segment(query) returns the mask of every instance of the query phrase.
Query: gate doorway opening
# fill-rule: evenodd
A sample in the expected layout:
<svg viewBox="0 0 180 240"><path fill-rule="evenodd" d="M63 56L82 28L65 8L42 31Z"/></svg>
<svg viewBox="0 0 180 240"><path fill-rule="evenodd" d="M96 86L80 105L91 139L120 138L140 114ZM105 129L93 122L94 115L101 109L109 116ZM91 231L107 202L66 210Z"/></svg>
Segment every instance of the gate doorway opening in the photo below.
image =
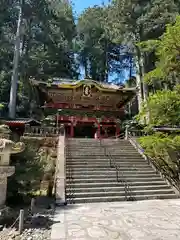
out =
<svg viewBox="0 0 180 240"><path fill-rule="evenodd" d="M96 132L96 128L93 123L85 123L81 124L77 124L74 128L74 137L77 138L94 138L95 132Z"/></svg>

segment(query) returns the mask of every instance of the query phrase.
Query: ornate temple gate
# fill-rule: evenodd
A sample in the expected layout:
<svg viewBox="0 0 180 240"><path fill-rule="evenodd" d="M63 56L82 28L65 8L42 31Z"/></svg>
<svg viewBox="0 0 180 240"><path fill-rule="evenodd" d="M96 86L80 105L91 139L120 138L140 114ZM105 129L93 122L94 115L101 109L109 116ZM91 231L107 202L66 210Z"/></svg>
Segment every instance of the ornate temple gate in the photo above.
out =
<svg viewBox="0 0 180 240"><path fill-rule="evenodd" d="M110 84L105 84L90 80L73 81L62 79L59 81L52 81L49 83L33 80L31 80L32 85L36 87L39 93L39 97L42 101L41 103L45 111L54 110L53 115L56 116L56 124L63 124L70 129L69 133L69 137L75 137L74 129L79 125L90 123L96 128L96 136L99 138L104 137L108 137L108 133L107 130L111 127L115 128L115 135L119 135L120 131L120 126L121 120L125 114L124 111L124 105L130 101L136 94L136 89L127 89L121 86ZM105 134L103 136L100 132L104 130Z"/></svg>

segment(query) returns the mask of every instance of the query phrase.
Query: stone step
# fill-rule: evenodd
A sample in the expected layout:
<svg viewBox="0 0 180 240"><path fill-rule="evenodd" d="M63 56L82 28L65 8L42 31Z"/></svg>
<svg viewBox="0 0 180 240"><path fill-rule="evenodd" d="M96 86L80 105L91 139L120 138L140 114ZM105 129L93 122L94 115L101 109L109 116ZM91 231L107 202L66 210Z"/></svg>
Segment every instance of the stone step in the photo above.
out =
<svg viewBox="0 0 180 240"><path fill-rule="evenodd" d="M135 148L132 146L127 147L123 146L116 148L106 148L98 146L89 146L87 147L80 146L76 147L66 147L66 150L75 152L78 151L90 151L92 149L94 151L118 151L116 152L124 150L125 151L129 150L131 151L135 151Z"/></svg>
<svg viewBox="0 0 180 240"><path fill-rule="evenodd" d="M93 166L110 167L110 159L101 160L95 159L93 160L95 161L89 161L91 162L84 160L85 161L81 160L82 161L76 160L70 160L66 161L66 166L71 166L73 167L79 165L85 167L89 166ZM115 163L120 164L121 167L138 166L136 167L143 166L141 167L149 166L147 161L144 160L136 162L135 161L131 162L133 161L122 162L124 161L117 161L116 159Z"/></svg>
<svg viewBox="0 0 180 240"><path fill-rule="evenodd" d="M104 146L106 145L101 146L103 145L93 144L95 145L90 144L84 145L86 144L79 144L77 145L66 145L66 148L69 149L80 149L81 146L84 149L88 149L92 147L94 149L107 149L109 150L114 149L116 150L126 148L135 149L133 145L129 144L130 145L125 144L121 144L111 145L113 146L109 145Z"/></svg>
<svg viewBox="0 0 180 240"><path fill-rule="evenodd" d="M68 153L70 154L66 154L66 159L73 158L78 158L82 159L80 158L87 159L85 158L92 160L90 159L98 158L102 159L105 158L105 159L109 157L109 155L101 154L76 154ZM137 154L132 155L128 154L124 155L123 154L119 155L112 155L111 153L111 157L115 159L141 159L143 160L142 156L141 156Z"/></svg>
<svg viewBox="0 0 180 240"><path fill-rule="evenodd" d="M65 145L70 148L74 148L82 146L84 148L91 146L95 148L96 147L102 148L103 146L98 142L90 143L86 142L88 143L70 143Z"/></svg>
<svg viewBox="0 0 180 240"><path fill-rule="evenodd" d="M67 203L73 204L84 203L88 203L105 202L111 202L128 201L134 200L137 201L144 200L161 199L177 199L178 197L177 195L173 194L159 194L157 195L136 195L134 199L133 199L129 196L127 196L127 198L124 196L116 196L106 197L108 196L100 197L96 197L90 198L92 197L86 198L81 198L67 199Z"/></svg>
<svg viewBox="0 0 180 240"><path fill-rule="evenodd" d="M69 184L70 183L101 183L113 182L117 182L117 180L116 176L112 176L108 178L105 176L102 177L104 178L95 178L95 176L92 177L94 178L88 178L90 177L86 178L87 177L83 178L79 178L69 179L67 178L66 182ZM127 183L136 182L148 182L159 181L161 180L160 176L157 175L157 176L150 177L150 178L146 176L142 177L133 177L129 176L127 180L127 178L125 179ZM119 176L119 181L120 183L121 179Z"/></svg>
<svg viewBox="0 0 180 240"><path fill-rule="evenodd" d="M110 162L110 160L113 160L111 161L117 164L122 164L122 165L127 163L132 164L141 164L145 163L147 164L149 163L145 161L147 160L141 159L110 159L106 158L100 159L101 158L95 159L97 158L91 159L76 159L72 158L74 159L68 159L66 160L66 164L71 164L75 163L84 164L90 164L88 165L93 164L109 164Z"/></svg>
<svg viewBox="0 0 180 240"><path fill-rule="evenodd" d="M133 145L129 144L130 145L125 144L121 144L111 145L113 146L109 145L103 146L102 145L94 144L95 145L90 144L84 145L86 144L80 144L76 145L66 145L66 149L75 150L83 148L81 149L87 149L87 150L91 148L96 150L97 149L105 149L109 150L116 149L114 150L123 149L135 149Z"/></svg>
<svg viewBox="0 0 180 240"><path fill-rule="evenodd" d="M65 152L66 156L69 157L73 157L77 158L78 157L82 157L86 158L84 157L90 158L91 156L100 157L105 157L110 155L114 157L115 158L123 157L126 158L126 157L133 158L133 157L138 158L136 157L142 158L142 154L141 156L138 152L132 152L132 153L128 151L127 153L127 151L119 153L113 152L112 153L106 152L108 153L100 152L94 152L96 151L90 152L92 151L88 152L82 152L84 151L80 152L80 151L78 152Z"/></svg>
<svg viewBox="0 0 180 240"><path fill-rule="evenodd" d="M112 144L110 145L120 143L124 144L123 143L129 144L131 143L127 140L123 139L104 139L100 141L101 140L93 139L78 139L76 140L67 140L67 143L74 144L82 143L85 144L89 143L90 144L97 143L106 145L107 144Z"/></svg>
<svg viewBox="0 0 180 240"><path fill-rule="evenodd" d="M86 198L101 197L105 197L110 196L108 197L121 196L125 196L125 190L119 191L107 192L103 191L97 192L81 192L77 193L77 192L72 190L69 194L66 195L68 199L71 196L73 196L73 198ZM142 195L152 195L169 194L176 194L170 189L166 189L158 190L160 189L146 190L142 190L134 191L130 189L129 188L130 193L127 193L133 195L131 196Z"/></svg>
<svg viewBox="0 0 180 240"><path fill-rule="evenodd" d="M76 171L82 171L86 170L91 171L97 171L95 170L102 171L106 171L110 168L109 163L107 166L97 165L90 165L86 164L82 165L75 165L73 166L69 164L70 165L66 165L67 172L70 168L71 169L75 172ZM124 171L132 170L134 171L138 170L136 171L141 171L152 170L152 168L148 165L144 166L138 165L140 166L134 166L130 167L124 166L120 166L121 170ZM112 169L115 167L111 168Z"/></svg>
<svg viewBox="0 0 180 240"><path fill-rule="evenodd" d="M99 139L89 138L68 138L67 141L70 142L100 142Z"/></svg>
<svg viewBox="0 0 180 240"><path fill-rule="evenodd" d="M82 149L86 149L89 150L91 148L95 150L99 150L101 149L105 150L104 149L110 150L114 149L112 150L127 149L135 149L134 146L130 145L132 144L128 145L118 145L114 146L116 145L108 146L102 146L95 144L96 145L87 144L89 145L85 145L81 144L83 145L66 145L66 149L73 150L77 150L78 148L78 150L82 148Z"/></svg>
<svg viewBox="0 0 180 240"><path fill-rule="evenodd" d="M73 185L71 186L67 186L66 189L66 193L68 194L72 192L78 193L91 192L95 193L100 192L124 192L125 188L124 186L115 186L107 187L109 186L99 187L88 187L88 184L87 187L74 187ZM129 186L132 192L137 191L155 190L170 190L172 191L171 187L167 185L155 185L151 186L151 185L149 186Z"/></svg>
<svg viewBox="0 0 180 240"><path fill-rule="evenodd" d="M66 151L66 155L74 155L87 156L96 155L98 154L102 156L105 156L109 154L115 156L125 156L123 157L128 156L138 156L142 157L138 152L134 151L133 152L127 151L121 151L120 153L116 153L115 151L110 153L110 152L105 153L104 151L99 152L93 151L79 151L75 152L69 151L70 152Z"/></svg>
<svg viewBox="0 0 180 240"><path fill-rule="evenodd" d="M79 142L81 141L77 142L69 142L68 140L67 145L68 146L72 147L76 146L74 147L78 146L82 146L81 145L85 147L90 145L93 146L101 146L102 148L102 144L98 141L94 142L96 141L90 142Z"/></svg>
<svg viewBox="0 0 180 240"><path fill-rule="evenodd" d="M155 171L130 143L128 140L118 140L108 139L101 141L93 139L85 139L69 139L67 143L66 152L66 187L67 201L71 203L100 202L123 201L127 201L125 185L127 184L130 190L128 197L132 194L131 200L162 199L167 198L177 198L177 197L170 185L167 184L165 180L161 178L160 174ZM119 166L120 170L118 173L118 180L117 177L117 172L115 168L110 166L110 159L113 165Z"/></svg>
<svg viewBox="0 0 180 240"><path fill-rule="evenodd" d="M122 146L133 147L134 147L131 143L119 142L107 143L101 144L97 142L92 143L88 143L89 142L85 143L68 143L65 145L71 148L80 146L85 147L93 146L93 147L97 146L101 148L117 148Z"/></svg>
<svg viewBox="0 0 180 240"><path fill-rule="evenodd" d="M111 146L126 145L131 145L131 144L128 139L128 141L121 140L117 141L118 140L114 141L102 141L98 143L102 146ZM94 144L94 142L89 143L92 144ZM78 143L73 143L76 144ZM83 143L86 144L88 143Z"/></svg>
<svg viewBox="0 0 180 240"><path fill-rule="evenodd" d="M113 143L121 142L125 142L129 143L129 141L124 139L112 139L114 138L108 139L103 139L100 141L99 139L89 138L78 138L74 139L67 139L67 142L72 144L73 143L81 143L79 142L84 143L92 143L96 142L99 143L101 142L103 144L108 143L112 144Z"/></svg>
<svg viewBox="0 0 180 240"><path fill-rule="evenodd" d="M101 163L110 161L111 160L118 163L118 162L121 163L132 163L132 164L136 162L136 163L140 162L138 163L149 162L142 158L126 158L128 159L122 158L116 158L118 159L111 157L113 158L107 157L102 158L96 157L91 156L91 158L80 158L82 157L76 158L72 157L66 158L66 163L80 162L89 164L97 162Z"/></svg>
<svg viewBox="0 0 180 240"><path fill-rule="evenodd" d="M120 180L122 177L122 179L126 178L126 182L129 178L149 178L149 179L153 177L159 177L160 179L160 175L155 173L155 172L150 173L138 172L139 173L135 172L119 172L118 176ZM116 177L116 171L109 173L107 172L103 174L97 174L85 173L75 175L72 171L71 177L74 179L79 179L92 178L101 179L105 177L108 179L111 178ZM69 178L69 174L67 174L67 178Z"/></svg>
<svg viewBox="0 0 180 240"><path fill-rule="evenodd" d="M68 184L68 181L67 183L67 187L78 188L93 188L97 187L101 188L110 187L124 187L124 183L119 182L115 181L116 182L111 182L105 181L107 182L95 183L84 183L86 182L78 183L74 183ZM151 181L135 182L137 181L132 182L128 182L128 185L131 187L154 187L158 186L167 187L167 186L169 187L166 182L161 179L158 180L160 181L149 182Z"/></svg>
<svg viewBox="0 0 180 240"><path fill-rule="evenodd" d="M107 176L111 176L116 173L116 169L115 168L111 170L100 171L94 170L96 171L89 171L85 169L83 170L85 171L78 171L70 170L72 176L89 176L87 177L92 176L101 176L99 177L106 175L107 173ZM123 176L129 175L134 176L132 175L137 176L141 175L144 176L151 176L157 174L152 170L153 169L144 171L140 170L133 170L129 169L126 171L119 170L122 172ZM69 171L67 171L66 174L67 178L69 175ZM120 174L121 176L121 173Z"/></svg>
<svg viewBox="0 0 180 240"><path fill-rule="evenodd" d="M142 156L134 154L135 155L126 154L128 155L112 155L96 154L98 155L94 154L88 155L87 153L86 155L80 154L66 154L66 159L79 159L77 158L82 159L86 159L90 160L95 159L106 159L110 157L112 157L114 159L125 159L123 160L130 159L139 159L144 160L144 158L142 158Z"/></svg>
<svg viewBox="0 0 180 240"><path fill-rule="evenodd" d="M124 148L124 147L116 149L112 149L111 147L111 149L96 147L98 146L94 147L95 148L89 146L88 148L84 148L80 146L80 147L74 149L66 148L66 151L73 152L92 152L90 151L95 152L107 152L105 151L113 153L114 152L118 152L116 153L120 152L120 153L124 151L125 152L129 151L132 152L136 152L137 154L137 152L134 147L132 148L133 147L128 148Z"/></svg>
<svg viewBox="0 0 180 240"><path fill-rule="evenodd" d="M99 141L101 140L93 139L87 139L85 140L81 139L83 140L73 141L68 140L67 142L72 144L79 143L92 143L107 144L112 144L121 143L125 143L130 144L129 140L121 139L108 139L104 140L106 139Z"/></svg>
<svg viewBox="0 0 180 240"><path fill-rule="evenodd" d="M66 166L66 170L68 174L69 171L72 171L74 173L91 172L95 173L93 172L98 172L100 173L109 171L113 172L117 170L114 167L110 168L109 167L109 166L105 168L101 167L98 168L93 166L92 168L88 166L84 166L84 168L73 168ZM131 171L129 172L133 171L132 172L136 171L139 172L137 171L150 172L154 172L154 170L149 166L143 168L141 167L142 168L136 167L128 168L120 167L121 171L124 172L124 171L126 172Z"/></svg>
<svg viewBox="0 0 180 240"><path fill-rule="evenodd" d="M116 150L118 151L120 149L128 149L133 150L135 149L134 146L130 145L126 146L128 145L119 145L116 147L107 146L105 147L104 145L104 147L96 145L92 145L94 146L90 145L84 146L85 145L70 146L66 145L66 149L73 150L71 151L76 150L74 151L78 150L82 150L80 149L86 150L88 151L89 149L98 150L98 149L101 150L99 149L105 150L103 149L110 150Z"/></svg>
<svg viewBox="0 0 180 240"><path fill-rule="evenodd" d="M66 161L66 165L70 165L69 166L74 164L77 165L77 163L80 165L84 166L82 167L89 166L93 166L95 165L104 166L102 165L111 167L110 166L110 163L113 163L121 166L126 165L133 165L131 166L140 165L149 165L148 161L147 161L144 159L126 159L128 160L120 159L113 159L109 158L103 159L97 159L95 158L90 160L88 159L67 159Z"/></svg>
<svg viewBox="0 0 180 240"><path fill-rule="evenodd" d="M111 142L109 143L116 142L129 142L129 140L127 140L123 138L124 139L118 138L104 138L100 140L99 139L89 138L69 138L66 140L74 142L72 141L87 141L91 142L92 141L103 142L101 143L106 142Z"/></svg>
<svg viewBox="0 0 180 240"><path fill-rule="evenodd" d="M102 143L98 142L67 142L67 146L72 147L81 145L85 147L87 146L91 146L89 145L94 146L107 147L111 147L126 146L133 146L130 142L118 141L114 142L103 142L105 143L101 142Z"/></svg>
<svg viewBox="0 0 180 240"><path fill-rule="evenodd" d="M80 149L87 150L91 149L96 150L110 150L108 151L114 150L119 151L117 150L129 149L133 150L135 149L134 146L130 145L123 145L113 146L115 147L111 146L105 146L91 145L83 146L85 145L70 146L66 145L66 149L74 151L72 150L82 150Z"/></svg>

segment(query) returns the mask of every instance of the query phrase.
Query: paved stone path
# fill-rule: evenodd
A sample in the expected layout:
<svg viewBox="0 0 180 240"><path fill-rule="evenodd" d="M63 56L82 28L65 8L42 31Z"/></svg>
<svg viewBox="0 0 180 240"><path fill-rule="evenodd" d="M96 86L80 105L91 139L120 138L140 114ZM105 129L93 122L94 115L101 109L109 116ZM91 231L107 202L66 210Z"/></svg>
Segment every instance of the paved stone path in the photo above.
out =
<svg viewBox="0 0 180 240"><path fill-rule="evenodd" d="M180 200L153 200L151 201L128 202L110 203L84 204L80 205L72 205L62 208L60 207L56 209L54 220L55 222L52 228L51 240L111 240L115 239L122 240L180 240Z"/></svg>

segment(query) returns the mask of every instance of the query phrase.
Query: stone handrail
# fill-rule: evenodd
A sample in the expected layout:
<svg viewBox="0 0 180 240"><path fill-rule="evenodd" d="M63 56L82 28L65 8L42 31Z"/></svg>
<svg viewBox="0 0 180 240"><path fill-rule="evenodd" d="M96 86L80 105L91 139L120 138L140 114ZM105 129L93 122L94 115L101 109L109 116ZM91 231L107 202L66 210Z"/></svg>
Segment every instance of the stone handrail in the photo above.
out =
<svg viewBox="0 0 180 240"><path fill-rule="evenodd" d="M135 197L134 197L130 187L124 176L124 174L121 168L121 167L112 156L112 155L109 150L108 150L106 145L104 145L102 140L100 138L100 146L104 148L104 152L107 157L109 160L109 164L111 168L114 167L116 171L116 178L117 182L121 182L124 186L125 196L125 200L127 201L129 200L134 201L136 200Z"/></svg>
<svg viewBox="0 0 180 240"><path fill-rule="evenodd" d="M162 132L160 131L174 132L180 132L180 127L164 127L166 126L162 127L160 127L156 126L158 127L153 127L153 130L155 131L159 131Z"/></svg>
<svg viewBox="0 0 180 240"><path fill-rule="evenodd" d="M56 167L55 178L55 190L56 204L60 205L63 204L63 206L66 202L65 192L66 184L66 163L65 148L66 146L65 132L64 130L64 134L60 135L59 136L58 140L57 153Z"/></svg>
<svg viewBox="0 0 180 240"><path fill-rule="evenodd" d="M64 128L63 126L57 127L40 126L34 126L26 125L25 128L24 136L27 136L28 135L36 137L37 136L45 137L49 136L50 137L62 135L64 134Z"/></svg>
<svg viewBox="0 0 180 240"><path fill-rule="evenodd" d="M139 137L147 135L147 134L149 134L144 131L139 129L132 128L128 126L126 126L126 136L128 135L132 137ZM180 127L169 127L163 126L165 127L159 126L159 127L157 126L155 127L153 127L152 130L154 132L167 132L172 133L170 132L180 133Z"/></svg>
<svg viewBox="0 0 180 240"><path fill-rule="evenodd" d="M0 166L0 184L2 181L3 183L5 179L3 179L11 176L15 173L15 167L13 166Z"/></svg>
<svg viewBox="0 0 180 240"><path fill-rule="evenodd" d="M132 129L128 127L126 127L125 132L125 139L128 139L129 136L134 137L132 138L140 137L145 135L145 132L142 130L136 129Z"/></svg>

